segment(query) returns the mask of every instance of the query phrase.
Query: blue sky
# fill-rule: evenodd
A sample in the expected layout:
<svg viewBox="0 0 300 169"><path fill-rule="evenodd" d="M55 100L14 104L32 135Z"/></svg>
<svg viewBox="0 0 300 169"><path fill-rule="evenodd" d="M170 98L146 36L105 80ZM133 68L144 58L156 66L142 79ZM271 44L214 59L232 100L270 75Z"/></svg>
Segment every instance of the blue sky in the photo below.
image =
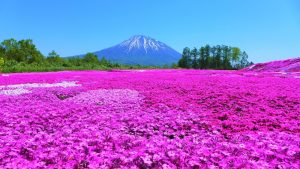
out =
<svg viewBox="0 0 300 169"><path fill-rule="evenodd" d="M289 58L300 56L300 0L294 0L181 0L25 0L2 0L0 7L1 22L0 29L0 41L9 38L22 39L31 38L44 55L54 49L62 56L70 56L100 50L116 44L136 34L148 35L167 44L180 52L185 47L199 47L206 44L216 45L221 44L239 47L248 53L251 61L260 62Z"/></svg>

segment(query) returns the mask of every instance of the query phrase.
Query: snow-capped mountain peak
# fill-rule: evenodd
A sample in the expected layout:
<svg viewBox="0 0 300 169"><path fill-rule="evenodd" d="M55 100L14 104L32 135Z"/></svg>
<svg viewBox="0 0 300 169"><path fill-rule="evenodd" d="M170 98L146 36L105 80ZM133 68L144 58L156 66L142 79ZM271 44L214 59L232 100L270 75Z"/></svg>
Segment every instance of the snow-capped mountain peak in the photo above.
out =
<svg viewBox="0 0 300 169"><path fill-rule="evenodd" d="M128 64L132 65L136 64L143 65L154 65L152 66L161 65L170 65L173 63L177 63L181 56L181 54L167 45L150 37L141 35L136 35L126 40L121 43L116 45L109 48L104 49L93 53L99 57L99 58L104 57L112 62L117 63Z"/></svg>
<svg viewBox="0 0 300 169"><path fill-rule="evenodd" d="M147 54L148 50L153 50L157 51L166 47L163 43L156 40L150 37L145 36L141 35L136 35L125 41L120 44L120 46L125 47L127 47L128 51L126 52L129 52L133 50L134 49L144 49Z"/></svg>

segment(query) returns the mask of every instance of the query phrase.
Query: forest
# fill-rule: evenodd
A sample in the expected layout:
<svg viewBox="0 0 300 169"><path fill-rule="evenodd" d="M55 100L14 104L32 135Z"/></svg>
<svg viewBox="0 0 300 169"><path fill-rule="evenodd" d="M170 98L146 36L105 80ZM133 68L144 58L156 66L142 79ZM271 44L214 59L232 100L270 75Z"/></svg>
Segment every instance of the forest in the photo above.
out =
<svg viewBox="0 0 300 169"><path fill-rule="evenodd" d="M182 58L178 61L178 66L182 68L205 69L219 69L223 70L242 69L254 63L248 61L248 56L246 52L237 47L232 47L224 45L218 45L214 46L206 45L206 46L199 48L199 50L196 48L191 49L187 47L183 49Z"/></svg>

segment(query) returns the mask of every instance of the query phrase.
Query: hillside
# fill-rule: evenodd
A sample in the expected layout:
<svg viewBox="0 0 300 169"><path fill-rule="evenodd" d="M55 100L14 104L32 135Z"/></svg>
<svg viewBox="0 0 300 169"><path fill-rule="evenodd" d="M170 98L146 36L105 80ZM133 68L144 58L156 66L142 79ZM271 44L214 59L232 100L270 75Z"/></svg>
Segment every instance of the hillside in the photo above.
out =
<svg viewBox="0 0 300 169"><path fill-rule="evenodd" d="M297 58L290 59L284 60L275 61L264 63L260 63L252 65L242 70L248 71L265 72L300 72L300 57Z"/></svg>

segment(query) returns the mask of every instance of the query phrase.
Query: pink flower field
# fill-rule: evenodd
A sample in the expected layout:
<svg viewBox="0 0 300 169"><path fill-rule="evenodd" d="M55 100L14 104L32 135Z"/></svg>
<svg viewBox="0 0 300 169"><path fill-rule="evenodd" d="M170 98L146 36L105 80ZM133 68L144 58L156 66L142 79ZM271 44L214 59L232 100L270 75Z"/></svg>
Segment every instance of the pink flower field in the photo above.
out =
<svg viewBox="0 0 300 169"><path fill-rule="evenodd" d="M161 168L165 169L182 168L221 168L225 169L236 168L253 168L300 169L300 73L294 72L278 72L280 73L249 71L162 70L117 70L115 71L80 71L41 73L20 73L0 75L0 168L72 168L77 169L92 168Z"/></svg>

